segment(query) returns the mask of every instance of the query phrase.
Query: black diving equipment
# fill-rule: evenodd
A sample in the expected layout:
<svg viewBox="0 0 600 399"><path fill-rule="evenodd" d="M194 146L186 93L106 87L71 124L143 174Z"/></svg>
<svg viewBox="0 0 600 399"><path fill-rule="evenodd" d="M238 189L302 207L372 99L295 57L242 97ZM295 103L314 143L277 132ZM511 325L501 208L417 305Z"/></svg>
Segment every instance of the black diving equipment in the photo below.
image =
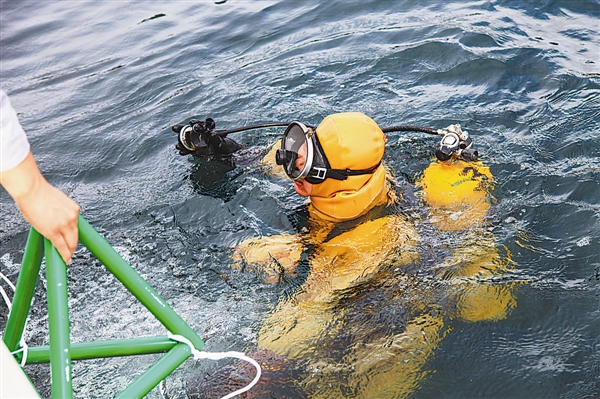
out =
<svg viewBox="0 0 600 399"><path fill-rule="evenodd" d="M175 147L179 150L180 155L186 155L191 154L197 157L212 155L226 157L239 150L242 147L232 139L225 136L232 133L261 128L281 126L288 126L290 122L273 122L248 126L226 130L215 130L216 125L214 119L208 118L203 121L195 119L191 119L188 125L175 124L171 129L178 134L178 142Z"/></svg>
<svg viewBox="0 0 600 399"><path fill-rule="evenodd" d="M209 155L218 155L225 156L233 153L241 148L235 141L224 136L213 133L215 126L215 121L210 118L203 121L192 119L188 126L182 125L176 125L171 128L178 134L178 142L176 147L181 155L191 154L197 157Z"/></svg>
<svg viewBox="0 0 600 399"><path fill-rule="evenodd" d="M214 119L208 118L204 120L191 119L188 126L179 124L172 126L172 130L178 134L178 142L175 146L181 155L191 154L197 157L212 155L226 158L230 155L239 150L242 146L226 135L232 133L270 127L286 127L281 143L281 147L276 154L276 163L284 167L286 174L293 180L305 179L312 184L317 184L328 178L344 180L349 176L373 173L379 165L375 165L371 168L362 170L341 170L331 169L315 133L316 126L295 122L271 122L246 126L227 130L217 130ZM385 133L403 131L413 131L444 136L434 150L435 156L441 161L447 161L454 157L470 162L478 160L478 151L472 148L473 141L469 136L467 131L462 131L460 124L454 124L444 129L440 129L411 125L396 125L380 129Z"/></svg>

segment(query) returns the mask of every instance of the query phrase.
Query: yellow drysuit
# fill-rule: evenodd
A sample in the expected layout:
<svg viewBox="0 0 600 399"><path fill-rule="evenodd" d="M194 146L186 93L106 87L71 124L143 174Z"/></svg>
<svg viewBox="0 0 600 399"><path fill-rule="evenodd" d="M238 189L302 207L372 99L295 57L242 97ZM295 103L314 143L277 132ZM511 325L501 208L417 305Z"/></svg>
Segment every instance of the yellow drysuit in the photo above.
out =
<svg viewBox="0 0 600 399"><path fill-rule="evenodd" d="M492 278L510 267L510 254L500 256L492 235L482 226L490 205L489 191L493 183L489 169L482 164L452 160L445 163L433 161L420 178L418 195L429 212L426 218L408 216L394 210L398 200L383 165L372 175L351 176L346 181L330 180L314 186L308 205L310 228L300 233L248 239L236 246L234 260L274 282L282 275L293 275L296 266L301 262L308 264L310 271L296 292L281 300L261 325L258 334L258 346L295 362L303 368L302 377L295 383L310 398L402 398L414 391L427 373L424 364L448 330L445 324L450 318L460 318L470 322L502 319L516 303L508 287L492 282ZM386 138L376 123L362 113L347 113L328 116L317 128L316 133L332 168L365 169L382 160ZM441 237L449 243L435 243ZM427 250L433 246L438 252Z"/></svg>

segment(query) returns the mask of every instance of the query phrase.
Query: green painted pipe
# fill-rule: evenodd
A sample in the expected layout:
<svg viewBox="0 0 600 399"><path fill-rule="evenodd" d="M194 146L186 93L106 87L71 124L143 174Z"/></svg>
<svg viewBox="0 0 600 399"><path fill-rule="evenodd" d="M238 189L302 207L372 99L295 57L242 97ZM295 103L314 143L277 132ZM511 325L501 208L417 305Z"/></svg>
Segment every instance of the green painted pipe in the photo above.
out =
<svg viewBox="0 0 600 399"><path fill-rule="evenodd" d="M40 270L42 259L44 255L44 238L33 228L31 228L28 237L13 299L12 309L8 318L6 325L3 339L8 349L12 352L18 349L32 301Z"/></svg>
<svg viewBox="0 0 600 399"><path fill-rule="evenodd" d="M149 310L171 333L181 335L189 339L197 350L201 350L204 346L204 342L196 333L167 303L111 246L80 214L79 219L79 239L101 263Z"/></svg>
<svg viewBox="0 0 600 399"><path fill-rule="evenodd" d="M22 335L26 319L29 312L43 257L45 251L46 261L49 334L50 346L30 347L27 363L51 362L52 398L71 399L73 395L71 361L75 360L167 352L122 392L117 398L143 397L185 361L191 355L191 349L185 344L177 343L166 337L150 337L71 344L68 303L68 294L66 265L55 248L36 231L32 228L29 235L14 298L13 310L8 318L3 340L12 351L17 349ZM164 300L110 245L80 214L79 219L79 239L101 263L168 329L172 333L184 336L200 351L205 343L195 332Z"/></svg>
<svg viewBox="0 0 600 399"><path fill-rule="evenodd" d="M72 376L70 352L70 328L68 308L68 294L66 265L61 257L50 241L45 239L48 315L50 351L52 398L72 399Z"/></svg>
<svg viewBox="0 0 600 399"><path fill-rule="evenodd" d="M158 360L124 390L114 398L117 399L123 399L142 398L164 379L169 375L187 359L191 355L191 351L188 345L179 342L176 346Z"/></svg>
<svg viewBox="0 0 600 399"><path fill-rule="evenodd" d="M173 348L178 342L172 340L166 337L148 337L125 339L88 342L72 343L70 352L71 360L80 360L101 358L162 353L166 352ZM50 362L50 346L39 346L37 347L29 347L27 359L27 364L34 363L46 363Z"/></svg>

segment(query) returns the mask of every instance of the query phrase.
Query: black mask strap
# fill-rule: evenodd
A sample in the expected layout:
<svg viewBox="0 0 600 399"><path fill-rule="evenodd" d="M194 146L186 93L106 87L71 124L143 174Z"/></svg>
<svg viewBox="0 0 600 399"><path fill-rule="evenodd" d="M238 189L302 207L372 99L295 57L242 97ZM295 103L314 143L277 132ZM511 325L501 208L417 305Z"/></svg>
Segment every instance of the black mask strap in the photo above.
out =
<svg viewBox="0 0 600 399"><path fill-rule="evenodd" d="M317 184L322 183L325 179L330 178L341 181L345 180L350 176L355 176L359 175L372 174L378 169L382 162L380 162L373 167L368 169L356 170L347 169L345 170L337 169L333 169L313 167L309 175L305 178L309 183L313 184Z"/></svg>

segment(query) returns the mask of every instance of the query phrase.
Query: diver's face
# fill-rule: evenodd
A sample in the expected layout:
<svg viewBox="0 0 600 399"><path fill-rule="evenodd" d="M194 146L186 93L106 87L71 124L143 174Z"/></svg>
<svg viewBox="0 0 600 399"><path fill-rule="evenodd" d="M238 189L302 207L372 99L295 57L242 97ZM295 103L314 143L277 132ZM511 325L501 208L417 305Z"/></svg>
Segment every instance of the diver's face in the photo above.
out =
<svg viewBox="0 0 600 399"><path fill-rule="evenodd" d="M303 179L294 181L294 188L297 194L302 195L300 196L306 197L310 196L312 192L312 184ZM299 148L298 152L298 156L295 162L297 170L302 170L306 164L307 148L307 144L305 143Z"/></svg>

